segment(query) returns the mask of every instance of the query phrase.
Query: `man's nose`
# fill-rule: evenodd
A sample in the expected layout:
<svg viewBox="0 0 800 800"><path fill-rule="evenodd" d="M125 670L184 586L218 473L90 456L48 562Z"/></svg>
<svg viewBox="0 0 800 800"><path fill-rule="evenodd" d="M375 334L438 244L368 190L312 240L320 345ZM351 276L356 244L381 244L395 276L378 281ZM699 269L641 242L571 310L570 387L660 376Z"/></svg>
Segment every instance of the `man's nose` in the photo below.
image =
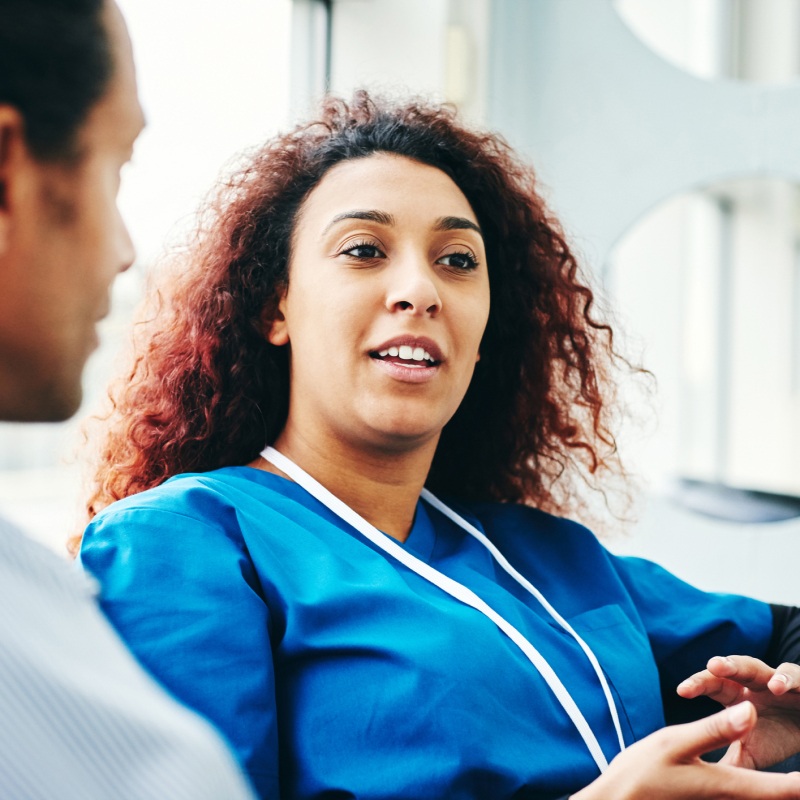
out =
<svg viewBox="0 0 800 800"><path fill-rule="evenodd" d="M125 223L120 217L119 244L119 265L118 272L122 273L128 270L132 266L135 261L136 253L132 239Z"/></svg>

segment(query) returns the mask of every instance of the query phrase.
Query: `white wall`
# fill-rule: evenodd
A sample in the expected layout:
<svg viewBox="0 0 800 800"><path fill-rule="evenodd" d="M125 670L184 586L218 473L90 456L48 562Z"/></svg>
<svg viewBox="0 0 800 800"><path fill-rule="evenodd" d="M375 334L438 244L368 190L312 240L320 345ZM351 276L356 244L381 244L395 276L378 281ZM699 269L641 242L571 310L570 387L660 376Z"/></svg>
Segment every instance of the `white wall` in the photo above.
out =
<svg viewBox="0 0 800 800"><path fill-rule="evenodd" d="M405 0L401 3L390 0L337 0L334 6L332 53L332 89L334 93L348 95L356 88L378 88L438 94L443 100L445 69L445 55L444 51L448 0Z"/></svg>
<svg viewBox="0 0 800 800"><path fill-rule="evenodd" d="M226 163L240 150L259 143L288 124L291 0L168 0L119 0L134 43L141 99L149 123L138 143L133 164L126 175L120 200L141 259L148 264L161 250L173 227L191 215Z"/></svg>
<svg viewBox="0 0 800 800"><path fill-rule="evenodd" d="M485 117L489 36L489 0L337 0L334 4L332 54L332 91L347 98L357 87L397 94L422 94L440 101L455 101L466 118L481 123Z"/></svg>

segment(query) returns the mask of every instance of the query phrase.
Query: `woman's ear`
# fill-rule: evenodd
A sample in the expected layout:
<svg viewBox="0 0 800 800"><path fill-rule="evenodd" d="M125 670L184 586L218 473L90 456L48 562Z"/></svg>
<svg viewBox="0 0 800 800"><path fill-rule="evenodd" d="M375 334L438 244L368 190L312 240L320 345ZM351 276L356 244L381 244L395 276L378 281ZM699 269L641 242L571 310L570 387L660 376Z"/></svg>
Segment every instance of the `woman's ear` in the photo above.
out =
<svg viewBox="0 0 800 800"><path fill-rule="evenodd" d="M281 346L286 345L289 341L288 325L285 314L285 291L276 307L270 302L264 309L261 314L262 331L266 339L272 344L276 346Z"/></svg>

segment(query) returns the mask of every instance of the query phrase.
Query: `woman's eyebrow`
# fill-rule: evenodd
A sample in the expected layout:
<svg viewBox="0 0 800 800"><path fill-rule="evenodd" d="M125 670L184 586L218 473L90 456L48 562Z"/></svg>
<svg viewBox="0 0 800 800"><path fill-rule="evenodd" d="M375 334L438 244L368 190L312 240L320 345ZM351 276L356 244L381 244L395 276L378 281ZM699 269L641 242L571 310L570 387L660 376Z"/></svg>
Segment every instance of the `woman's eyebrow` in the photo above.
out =
<svg viewBox="0 0 800 800"><path fill-rule="evenodd" d="M390 214L377 210L352 210L336 215L326 227L323 232L323 236L332 226L341 221L347 219L365 220L391 226L395 224L395 218Z"/></svg>
<svg viewBox="0 0 800 800"><path fill-rule="evenodd" d="M353 210L337 214L323 231L323 236L332 227L339 222L348 219L363 220L370 221L389 226L393 226L395 222L393 215L379 210ZM483 236L481 229L477 224L466 218L453 216L446 216L438 219L433 227L435 231L465 230L470 229Z"/></svg>
<svg viewBox="0 0 800 800"><path fill-rule="evenodd" d="M446 216L437 220L433 230L439 231L462 230L468 229L473 230L483 237L482 231L479 226L466 218L451 216Z"/></svg>

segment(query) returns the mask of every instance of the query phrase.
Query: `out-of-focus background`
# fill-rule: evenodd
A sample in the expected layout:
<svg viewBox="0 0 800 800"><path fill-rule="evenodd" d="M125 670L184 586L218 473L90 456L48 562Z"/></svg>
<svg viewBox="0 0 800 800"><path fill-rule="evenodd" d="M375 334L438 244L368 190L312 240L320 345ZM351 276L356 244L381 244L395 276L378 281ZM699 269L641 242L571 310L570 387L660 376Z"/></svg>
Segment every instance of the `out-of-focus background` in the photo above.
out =
<svg viewBox="0 0 800 800"><path fill-rule="evenodd" d="M703 588L747 593L769 601L800 604L800 218L800 0L226 0L119 0L133 37L147 126L124 177L120 202L138 249L138 263L115 284L113 314L103 323L102 342L86 372L84 408L73 421L55 425L0 425L0 509L39 539L64 555L64 540L77 521L80 490L75 458L82 418L96 408L127 335L146 273L169 243L181 240L201 199L239 151L263 141L304 115L326 90L346 96L359 86L391 92L414 92L453 102L473 123L500 131L537 167L545 194L615 314L624 352L651 370L657 381L654 415L644 427L630 426L620 441L623 456L644 487L633 530L609 539L611 550L650 557ZM646 397L630 394L633 410L648 419Z"/></svg>

